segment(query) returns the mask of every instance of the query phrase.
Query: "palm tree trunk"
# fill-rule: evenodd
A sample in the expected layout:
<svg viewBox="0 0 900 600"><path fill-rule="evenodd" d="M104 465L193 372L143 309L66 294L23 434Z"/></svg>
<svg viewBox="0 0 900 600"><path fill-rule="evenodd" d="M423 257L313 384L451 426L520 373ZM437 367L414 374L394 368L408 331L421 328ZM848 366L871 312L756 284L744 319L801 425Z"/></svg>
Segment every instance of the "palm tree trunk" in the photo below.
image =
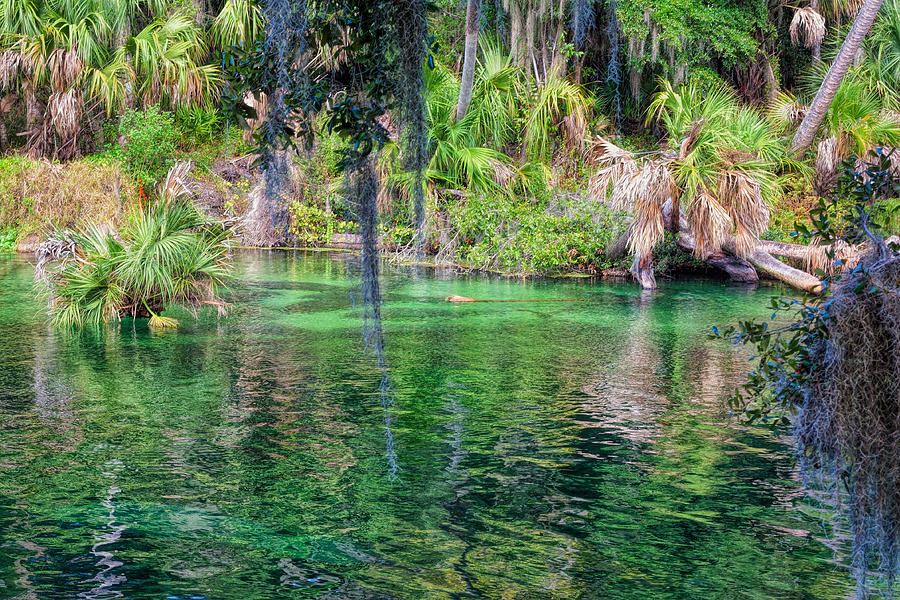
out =
<svg viewBox="0 0 900 600"><path fill-rule="evenodd" d="M565 57L563 56L562 49L564 45L564 27L566 19L565 10L565 4L564 0L560 0L557 17L557 25L555 37L553 41L554 47L551 71L555 72L556 76L561 78L565 76L566 64Z"/></svg>
<svg viewBox="0 0 900 600"><path fill-rule="evenodd" d="M812 50L812 54L815 64L821 62L821 43L817 43ZM818 4L818 0L811 0L810 7L819 12Z"/></svg>
<svg viewBox="0 0 900 600"><path fill-rule="evenodd" d="M537 69L534 54L535 18L535 9L531 6L527 6L527 15L525 21L525 26L526 30L525 35L525 50L524 52L526 60L531 59L535 81L540 79Z"/></svg>
<svg viewBox="0 0 900 600"><path fill-rule="evenodd" d="M791 151L798 156L809 148L828 110L839 87L864 39L868 35L882 5L884 0L866 0L857 15L855 21L829 71L821 85L801 124L796 133L791 146Z"/></svg>
<svg viewBox="0 0 900 600"><path fill-rule="evenodd" d="M462 72L462 79L456 114L457 120L461 120L466 115L472 96L474 84L474 78L481 10L481 0L468 0L467 5L465 51Z"/></svg>
<svg viewBox="0 0 900 600"><path fill-rule="evenodd" d="M40 104L37 97L36 87L29 82L25 87L26 121L26 129L29 133L37 126L42 117Z"/></svg>

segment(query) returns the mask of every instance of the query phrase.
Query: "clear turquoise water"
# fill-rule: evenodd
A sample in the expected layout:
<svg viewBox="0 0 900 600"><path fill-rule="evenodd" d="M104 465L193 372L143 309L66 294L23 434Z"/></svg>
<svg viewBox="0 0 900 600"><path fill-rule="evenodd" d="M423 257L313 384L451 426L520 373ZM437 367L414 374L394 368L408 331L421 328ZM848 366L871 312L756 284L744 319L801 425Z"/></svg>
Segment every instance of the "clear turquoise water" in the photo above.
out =
<svg viewBox="0 0 900 600"><path fill-rule="evenodd" d="M205 312L197 322L185 314L179 330L155 333L129 321L104 332L69 334L50 331L32 294L30 265L6 254L0 260L0 598L266 599L275 598L345 598L836 599L848 596L848 578L819 539L823 526L800 510L789 448L769 434L742 431L729 418L723 399L748 369L745 355L706 337L710 327L762 314L773 290L748 291L713 282L666 283L655 295L643 295L632 286L566 281L529 282L389 267L385 277L387 356L396 396L392 417L401 480L389 482L378 372L372 355L363 353L353 256L272 252L240 254L233 312L223 320ZM580 298L580 302L451 305L441 300L451 294L483 298Z"/></svg>

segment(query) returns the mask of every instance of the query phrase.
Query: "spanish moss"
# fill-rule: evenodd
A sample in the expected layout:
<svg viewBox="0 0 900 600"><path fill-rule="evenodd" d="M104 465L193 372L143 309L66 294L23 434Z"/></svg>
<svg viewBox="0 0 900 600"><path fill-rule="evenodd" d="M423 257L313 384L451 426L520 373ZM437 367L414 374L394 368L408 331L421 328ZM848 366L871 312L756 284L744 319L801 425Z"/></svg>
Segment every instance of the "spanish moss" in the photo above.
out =
<svg viewBox="0 0 900 600"><path fill-rule="evenodd" d="M375 354L377 365L380 372L379 394L383 412L386 439L385 448L389 480L398 479L399 467L393 439L391 409L394 403L394 393L391 385L385 353L384 333L381 318L382 299L379 280L380 270L380 257L378 247L378 215L377 206L378 184L372 157L356 159L347 171L347 188L356 204L362 244L360 257L361 267L361 288L363 299L363 333L365 346Z"/></svg>
<svg viewBox="0 0 900 600"><path fill-rule="evenodd" d="M593 0L574 0L571 25L576 48L580 49L583 48L590 32L594 27L594 13Z"/></svg>
<svg viewBox="0 0 900 600"><path fill-rule="evenodd" d="M609 58L606 81L607 85L612 88L614 95L614 102L613 119L616 130L621 133L622 112L621 97L621 81L620 48L619 28L616 10L616 0L610 0L608 12L609 22L607 30L607 37L609 45Z"/></svg>
<svg viewBox="0 0 900 600"><path fill-rule="evenodd" d="M303 77L302 71L293 64L304 51L307 20L307 6L305 0L265 0L262 6L266 24L263 48L267 66L263 77L267 98L265 119L263 127L260 160L263 172L264 188L258 195L250 213L251 227L255 226L258 230L251 236L251 243L258 245L276 245L284 241L289 223L288 198L294 191L291 158L285 142L290 136L291 111L286 102L286 96L297 91L297 81Z"/></svg>
<svg viewBox="0 0 900 600"><path fill-rule="evenodd" d="M397 80L396 94L399 107L398 113L403 127L402 140L404 152L404 168L413 173L412 192L412 209L415 233L414 248L417 256L421 256L425 239L425 217L424 174L428 161L428 142L423 70L426 56L427 19L425 0L412 0L396 4L393 24L399 52L396 62Z"/></svg>
<svg viewBox="0 0 900 600"><path fill-rule="evenodd" d="M829 335L813 349L812 357L818 368L804 391L804 402L796 426L801 472L809 488L830 490L835 504L844 508L838 515L848 520L852 535L851 565L857 580L857 598L869 598L870 588L869 573L874 571L892 587L900 569L900 404L900 354L900 298L897 287L900 276L900 256L882 245L849 276L838 284L828 307Z"/></svg>

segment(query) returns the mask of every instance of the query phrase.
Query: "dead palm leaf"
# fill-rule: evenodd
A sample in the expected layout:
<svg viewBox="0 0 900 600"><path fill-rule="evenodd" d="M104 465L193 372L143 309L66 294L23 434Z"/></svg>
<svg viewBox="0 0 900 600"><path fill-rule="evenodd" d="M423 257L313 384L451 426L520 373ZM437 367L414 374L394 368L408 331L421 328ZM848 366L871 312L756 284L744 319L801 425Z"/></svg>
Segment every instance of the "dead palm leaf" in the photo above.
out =
<svg viewBox="0 0 900 600"><path fill-rule="evenodd" d="M0 89L6 90L11 88L25 66L22 56L17 50L9 49L0 53Z"/></svg>
<svg viewBox="0 0 900 600"><path fill-rule="evenodd" d="M192 161L176 161L169 170L166 177L160 189L161 196L169 203L186 196L190 195L190 190L187 186L188 176L194 167Z"/></svg>
<svg viewBox="0 0 900 600"><path fill-rule="evenodd" d="M817 153L815 167L815 172L814 191L820 196L826 196L835 186L838 179L838 170L842 159L840 149L839 139L835 136L831 136L820 141L817 147Z"/></svg>
<svg viewBox="0 0 900 600"><path fill-rule="evenodd" d="M73 85L81 73L84 63L74 50L67 50L58 48L51 52L48 61L48 66L50 77L50 83L51 91L55 93L61 93Z"/></svg>
<svg viewBox="0 0 900 600"><path fill-rule="evenodd" d="M646 162L640 171L625 179L618 187L622 189L623 196L630 200L634 216L631 235L628 242L629 249L637 257L649 257L654 246L662 239L665 228L663 217L663 204L677 192L668 165L661 161L652 160Z"/></svg>
<svg viewBox="0 0 900 600"><path fill-rule="evenodd" d="M65 91L52 93L48 99L47 108L47 115L49 119L49 123L55 130L61 141L60 147L57 151L57 157L64 160L71 158L77 153L77 138L81 128L81 119L83 108L83 99L79 88L72 87Z"/></svg>
<svg viewBox="0 0 900 600"><path fill-rule="evenodd" d="M805 47L811 50L817 47L820 47L826 33L825 18L817 12L815 8L809 6L797 10L794 15L789 28L791 43L796 44L802 42Z"/></svg>
<svg viewBox="0 0 900 600"><path fill-rule="evenodd" d="M720 250L732 227L732 222L727 209L721 205L716 197L709 189L704 187L698 190L687 207L686 215L691 227L695 243L694 254L703 259Z"/></svg>
<svg viewBox="0 0 900 600"><path fill-rule="evenodd" d="M745 173L737 170L724 171L719 178L717 193L719 204L725 206L732 224L735 241L735 249L738 256L745 257L754 252L759 237L767 229L769 221L769 209L762 196L760 185Z"/></svg>

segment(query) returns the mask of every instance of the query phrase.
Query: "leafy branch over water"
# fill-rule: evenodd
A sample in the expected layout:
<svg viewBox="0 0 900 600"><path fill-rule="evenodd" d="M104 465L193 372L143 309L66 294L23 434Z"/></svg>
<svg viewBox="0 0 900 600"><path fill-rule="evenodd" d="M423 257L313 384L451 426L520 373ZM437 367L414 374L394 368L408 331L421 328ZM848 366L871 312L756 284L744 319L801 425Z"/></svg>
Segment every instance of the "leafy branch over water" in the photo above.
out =
<svg viewBox="0 0 900 600"><path fill-rule="evenodd" d="M754 347L756 364L745 385L731 397L731 406L742 411L746 424L793 425L801 474L807 487L828 491L840 516L848 521L852 535L851 567L857 580L857 598L870 598L870 571L878 572L887 590L892 589L900 568L900 354L900 254L896 243L886 242L873 233L869 206L872 199L895 187L887 176L886 156L862 172L853 173L852 204L845 209L840 201L821 202L813 217L814 234L827 248L837 272L826 279L825 293L819 298L772 299L773 322L780 311L794 312L773 326L768 322L746 321L713 335ZM868 253L855 267L842 271L840 261L834 260L834 249L840 240L856 241L868 237ZM812 232L804 228L798 233L809 236Z"/></svg>

